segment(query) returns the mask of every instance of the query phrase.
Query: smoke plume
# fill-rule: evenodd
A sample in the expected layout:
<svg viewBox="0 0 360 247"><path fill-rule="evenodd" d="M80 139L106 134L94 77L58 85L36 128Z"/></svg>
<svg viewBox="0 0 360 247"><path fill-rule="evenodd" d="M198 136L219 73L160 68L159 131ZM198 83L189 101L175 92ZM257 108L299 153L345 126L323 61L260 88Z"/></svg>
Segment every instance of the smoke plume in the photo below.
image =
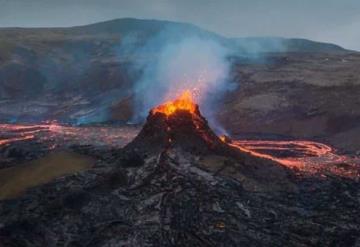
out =
<svg viewBox="0 0 360 247"><path fill-rule="evenodd" d="M195 98L205 116L209 119L210 123L216 123L213 120L214 107L216 99L226 91L232 88L232 84L228 81L228 76L230 68L230 64L228 60L228 50L215 40L204 37L191 37L183 38L177 41L165 39L166 35L162 33L157 37L138 50L141 55L156 52L155 60L151 61L143 61L136 64L138 71L141 71L141 75L134 85L136 114L134 120L141 120L145 118L151 108L168 100L175 99L183 90L190 89L195 94Z"/></svg>

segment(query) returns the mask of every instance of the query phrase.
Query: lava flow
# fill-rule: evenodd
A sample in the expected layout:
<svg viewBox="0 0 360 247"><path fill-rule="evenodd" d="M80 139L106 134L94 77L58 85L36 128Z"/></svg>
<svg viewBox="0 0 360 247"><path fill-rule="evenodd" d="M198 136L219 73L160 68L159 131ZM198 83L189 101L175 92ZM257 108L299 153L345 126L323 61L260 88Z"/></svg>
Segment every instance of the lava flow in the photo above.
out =
<svg viewBox="0 0 360 247"><path fill-rule="evenodd" d="M360 158L337 154L335 149L325 144L317 142L301 140L281 141L283 140L234 140L229 144L242 151L247 152L254 156L272 160L289 168L299 170L304 172L313 173L319 172L321 171L335 174L346 177L359 177Z"/></svg>
<svg viewBox="0 0 360 247"><path fill-rule="evenodd" d="M26 125L16 124L0 124L0 148L18 142L33 140L49 145L49 149L63 146L78 145L90 145L122 148L132 140L140 147L145 143L146 149L154 145L154 140L174 146L180 144L190 149L197 148L223 149L227 144L253 156L271 160L292 169L304 172L317 173L329 173L349 177L359 177L360 157L339 155L334 148L322 143L302 140L293 140L289 141L279 140L232 140L226 137L217 137L209 127L205 118L201 116L199 109L192 96L191 91L186 90L175 100L166 102L152 109L148 117L147 122L139 134L139 128L133 127L101 126L93 126L77 127L60 125L52 122L41 124Z"/></svg>
<svg viewBox="0 0 360 247"><path fill-rule="evenodd" d="M196 104L195 104L190 90L185 90L178 98L173 101L168 101L160 105L153 109L152 109L151 113L154 114L158 112L165 114L167 116L169 116L174 113L178 110L182 110L187 111L193 114L196 112Z"/></svg>
<svg viewBox="0 0 360 247"><path fill-rule="evenodd" d="M56 147L75 145L92 145L114 147L122 147L134 138L138 131L138 129L134 127L123 127L101 126L86 126L78 127L61 125L53 122L38 124L0 124L0 147L8 146L14 143L19 143L25 141L29 141L34 140L48 145L50 150Z"/></svg>

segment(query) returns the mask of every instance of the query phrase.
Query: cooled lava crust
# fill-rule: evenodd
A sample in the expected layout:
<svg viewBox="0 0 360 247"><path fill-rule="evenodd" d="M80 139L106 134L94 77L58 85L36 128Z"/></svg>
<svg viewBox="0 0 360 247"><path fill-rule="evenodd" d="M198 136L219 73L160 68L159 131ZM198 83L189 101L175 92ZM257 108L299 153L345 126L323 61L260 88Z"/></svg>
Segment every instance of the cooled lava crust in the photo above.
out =
<svg viewBox="0 0 360 247"><path fill-rule="evenodd" d="M125 150L135 150L141 153L146 153L159 151L170 148L180 148L185 151L189 151L195 154L203 154L211 152L228 152L231 148L223 142L220 139L210 128L206 119L200 114L199 108L196 104L196 109L194 113L181 109L168 116L166 114L159 112L150 112L147 118L147 120L141 131L135 139L125 147Z"/></svg>
<svg viewBox="0 0 360 247"><path fill-rule="evenodd" d="M238 169L248 176L260 180L265 183L277 183L277 181L286 180L288 176L291 176L288 169L270 160L255 157L248 153L242 151L229 145L218 137L209 126L207 120L201 115L198 105L195 105L195 110L192 112L180 109L169 115L151 110L148 116L147 120L142 129L136 138L124 148L125 163L137 163L132 160L143 159L150 156L157 155L167 156L168 151L177 150L188 155L201 158L214 155L219 156L226 157L241 165Z"/></svg>

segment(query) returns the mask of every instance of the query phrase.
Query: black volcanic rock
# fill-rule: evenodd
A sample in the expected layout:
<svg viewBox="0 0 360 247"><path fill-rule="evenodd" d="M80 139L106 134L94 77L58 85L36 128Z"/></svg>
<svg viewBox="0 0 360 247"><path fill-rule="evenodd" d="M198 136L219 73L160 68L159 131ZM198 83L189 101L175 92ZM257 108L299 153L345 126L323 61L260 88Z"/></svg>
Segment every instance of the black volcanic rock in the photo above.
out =
<svg viewBox="0 0 360 247"><path fill-rule="evenodd" d="M353 216L360 214L360 206L357 197L360 191L359 182L335 177L316 177L302 178L293 176L286 170L274 163L252 157L247 153L236 152L220 140L211 130L197 109L195 115L185 111L179 111L168 117L158 113L150 115L143 129L135 140L122 150L111 151L116 157L108 158L108 150L92 148L99 162L89 170L66 176L28 191L18 198L0 201L0 245L6 246L207 246L355 246L359 240L360 220Z"/></svg>
<svg viewBox="0 0 360 247"><path fill-rule="evenodd" d="M239 173L236 162L224 162L225 167L214 172L201 168L193 155L187 155L179 150L170 148L164 153L147 157L142 166L124 168L116 164L99 164L87 171L67 176L29 191L19 198L0 202L0 243L4 246L63 246L66 242L70 246L254 246L355 246L359 238L360 223L358 217L353 216L360 213L359 204L355 197L359 192L359 184L353 181L336 178L310 178L296 181L299 191L276 190L258 191L254 192L244 189L246 181L233 175Z"/></svg>
<svg viewBox="0 0 360 247"><path fill-rule="evenodd" d="M196 106L195 114L185 110L178 110L173 114L167 116L161 112L151 113L148 115L147 120L141 131L133 141L125 147L125 150L138 150L141 152L157 151L168 148L180 148L185 151L189 151L195 154L214 152L225 152L226 149L231 149L229 146L222 142L218 136L211 130L206 119L200 113L198 106Z"/></svg>
<svg viewBox="0 0 360 247"><path fill-rule="evenodd" d="M192 114L190 111L179 109L170 115L166 115L162 112L150 111L147 120L139 134L124 149L119 161L122 166L131 166L134 162L130 161L128 157L141 157L145 159L149 157L155 156L159 157L159 160L171 158L172 155L179 156L183 156L187 159L207 159L207 157L225 157L224 164L219 170L234 166L245 178L253 181L249 187L256 190L268 187L277 188L283 190L293 189L292 183L288 180L289 171L284 167L269 160L258 158L229 145L229 141L223 142L212 130L209 126L207 121L201 114L198 105L195 105L195 110ZM211 169L210 164L205 164L203 169Z"/></svg>

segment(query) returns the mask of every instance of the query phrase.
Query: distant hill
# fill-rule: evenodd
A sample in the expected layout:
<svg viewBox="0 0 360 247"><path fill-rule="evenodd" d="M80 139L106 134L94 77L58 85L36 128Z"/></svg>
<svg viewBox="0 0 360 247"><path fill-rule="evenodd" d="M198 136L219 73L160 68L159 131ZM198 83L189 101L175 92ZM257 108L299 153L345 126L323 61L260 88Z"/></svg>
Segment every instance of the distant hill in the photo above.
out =
<svg viewBox="0 0 360 247"><path fill-rule="evenodd" d="M140 39L148 39L155 36L161 32L166 31L174 37L200 36L218 39L225 39L225 38L215 33L207 31L191 24L166 21L152 20L145 20L129 18L123 18L83 26L79 26L64 28L0 28L0 40L5 41L34 41L47 41L56 40L60 41L67 40L82 40L90 38L93 39L108 39L115 38L120 39L129 36L136 37Z"/></svg>
<svg viewBox="0 0 360 247"><path fill-rule="evenodd" d="M0 28L0 98L36 96L50 90L64 91L83 90L85 83L87 92L97 88L105 90L122 87L128 81L125 61L130 62L123 49L125 45L134 51L165 30L167 38L157 44L159 49L167 42L175 41L183 38L195 36L217 40L227 46L227 39L219 35L201 29L191 24L152 20L140 20L127 18L103 22L79 27L61 28ZM151 56L156 54L156 50L143 55L151 60Z"/></svg>
<svg viewBox="0 0 360 247"><path fill-rule="evenodd" d="M0 41L3 47L5 42L9 46L12 45L6 42L37 42L73 40L74 41L90 39L109 39L113 38L120 39L130 35L143 39L148 39L156 35L165 30L173 36L169 38L179 38L191 36L197 36L215 39L228 45L234 45L243 51L250 52L256 51L267 52L321 52L344 51L346 50L338 45L312 41L311 40L301 39L274 37L257 37L235 38L227 38L218 34L200 28L192 24L157 20L146 20L130 18L123 18L86 25L66 28L0 28ZM16 44L21 45L21 43Z"/></svg>
<svg viewBox="0 0 360 247"><path fill-rule="evenodd" d="M198 37L213 40L229 48L236 55L269 52L342 52L347 51L338 45L316 42L303 39L268 38L264 37L244 38L227 38L200 28L191 24L154 20L142 20L129 18L106 21L89 25L66 28L0 28L0 99L36 97L53 92L70 92L79 91L90 94L99 89L103 91L128 88L134 79L135 74L129 74L128 65L134 58L134 52L143 59L153 60L158 50L167 43L190 37ZM151 50L143 50L141 55L137 49L157 37L158 37Z"/></svg>
<svg viewBox="0 0 360 247"><path fill-rule="evenodd" d="M240 50L247 53L266 52L317 52L321 53L334 52L343 52L347 50L335 44L333 44L313 41L305 39L295 38L268 37L267 37L251 37L247 38L236 38L232 39L232 40Z"/></svg>

